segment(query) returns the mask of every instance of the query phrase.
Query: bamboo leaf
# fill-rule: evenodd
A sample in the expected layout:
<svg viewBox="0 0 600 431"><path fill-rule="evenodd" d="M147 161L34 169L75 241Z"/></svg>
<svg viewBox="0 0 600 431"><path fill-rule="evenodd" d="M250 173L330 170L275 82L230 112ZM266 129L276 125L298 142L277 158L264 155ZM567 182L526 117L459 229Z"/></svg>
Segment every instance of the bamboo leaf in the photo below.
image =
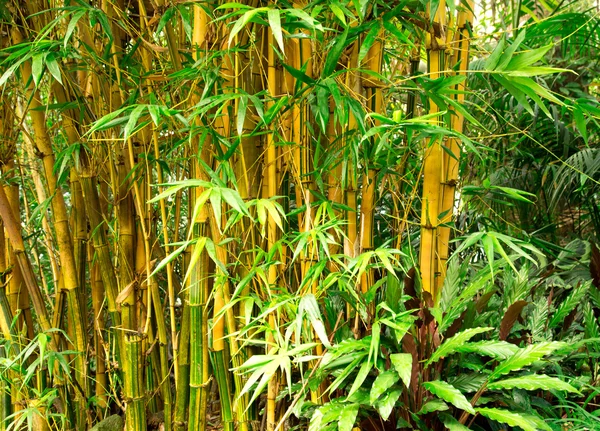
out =
<svg viewBox="0 0 600 431"><path fill-rule="evenodd" d="M349 29L347 27L335 40L334 44L329 51L327 55L321 76L324 78L332 74L344 49L345 49ZM327 105L327 111L329 108Z"/></svg>
<svg viewBox="0 0 600 431"><path fill-rule="evenodd" d="M239 105L238 105L236 125L237 129L238 136L241 136L243 133L246 115L247 109L248 100L247 96L242 96L239 100Z"/></svg>
<svg viewBox="0 0 600 431"><path fill-rule="evenodd" d="M281 24L281 20L280 11L277 9L269 9L267 13L268 17L269 25L273 34L273 36L279 46L281 52L285 57L285 52L284 45L282 29Z"/></svg>
<svg viewBox="0 0 600 431"><path fill-rule="evenodd" d="M228 40L228 45L231 45L231 43L237 34L259 13L270 10L268 9L270 8L262 7L261 8L251 9L245 12L235 23L233 27L230 32Z"/></svg>
<svg viewBox="0 0 600 431"><path fill-rule="evenodd" d="M57 61L54 57L49 56L47 57L46 58L46 66L48 70L55 79L61 84L63 84L62 81L60 68Z"/></svg>
<svg viewBox="0 0 600 431"><path fill-rule="evenodd" d="M358 58L358 64L360 65L373 45L377 38L379 34L380 28L379 21L375 21L371 27L369 31L365 37L361 45Z"/></svg>

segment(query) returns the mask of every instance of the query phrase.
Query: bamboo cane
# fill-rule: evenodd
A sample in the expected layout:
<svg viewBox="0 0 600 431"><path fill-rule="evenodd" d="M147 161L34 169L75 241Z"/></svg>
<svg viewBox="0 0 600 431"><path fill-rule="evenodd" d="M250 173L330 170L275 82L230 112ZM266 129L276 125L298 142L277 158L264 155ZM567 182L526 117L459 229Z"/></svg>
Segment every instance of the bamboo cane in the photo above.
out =
<svg viewBox="0 0 600 431"><path fill-rule="evenodd" d="M460 143L457 138L451 137L448 141L448 148L453 157L444 151L442 166L443 170L441 188L441 196L439 212L442 216L438 230L437 251L440 261L439 276L437 280L437 290L441 292L446 273L446 269L449 252L449 244L451 233L451 227L447 225L452 221L454 209L456 187L459 180L459 163L461 152ZM473 19L473 2L470 1L458 11L457 26L452 47L454 54L451 60L451 64L458 63L457 75L464 76L465 80L455 86L458 92L455 96L455 100L462 104L465 98L466 83L466 74L468 69L469 57L470 29ZM462 133L464 128L464 114L455 111L451 124L454 131Z"/></svg>
<svg viewBox="0 0 600 431"><path fill-rule="evenodd" d="M423 183L421 221L421 240L419 260L420 271L423 291L431 293L435 304L438 293L436 287L436 280L439 275L439 258L436 247L438 237L440 188L443 152L441 143L437 137L429 140L425 149L423 174L424 172ZM435 33L433 25L431 32L427 33L428 68L431 79L436 79L441 76L441 72L444 68L444 62L445 40L443 36ZM435 11L434 21L442 30L445 26L446 7L444 0L442 0ZM429 108L429 114L435 114L439 112L439 107L430 99Z"/></svg>

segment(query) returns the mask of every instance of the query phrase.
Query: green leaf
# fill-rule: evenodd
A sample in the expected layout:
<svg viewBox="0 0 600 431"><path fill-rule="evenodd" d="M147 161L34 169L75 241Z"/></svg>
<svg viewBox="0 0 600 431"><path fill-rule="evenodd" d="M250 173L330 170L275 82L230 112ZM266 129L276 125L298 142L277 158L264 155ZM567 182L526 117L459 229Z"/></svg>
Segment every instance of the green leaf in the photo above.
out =
<svg viewBox="0 0 600 431"><path fill-rule="evenodd" d="M587 123L583 115L583 111L579 105L576 105L573 110L573 117L576 125L586 145L588 144Z"/></svg>
<svg viewBox="0 0 600 431"><path fill-rule="evenodd" d="M375 407L376 407L383 420L387 420L391 413L402 392L402 390L397 389L389 392L381 398L375 403Z"/></svg>
<svg viewBox="0 0 600 431"><path fill-rule="evenodd" d="M528 347L520 349L515 354L498 365L491 374L489 378L490 381L495 380L501 376L528 366L532 364L536 361L560 348L565 347L568 343L560 342L544 342L526 346Z"/></svg>
<svg viewBox="0 0 600 431"><path fill-rule="evenodd" d="M229 35L228 45L231 45L231 43L235 37L254 17L259 13L270 10L268 9L270 8L262 7L260 8L252 9L245 12L235 23Z"/></svg>
<svg viewBox="0 0 600 431"><path fill-rule="evenodd" d="M375 21L371 27L369 31L365 37L361 45L358 58L358 64L360 65L362 61L366 56L368 52L376 40L380 30L379 22Z"/></svg>
<svg viewBox="0 0 600 431"><path fill-rule="evenodd" d="M338 422L338 431L352 431L354 426L360 405L357 403L353 403L348 405L345 405L340 414Z"/></svg>
<svg viewBox="0 0 600 431"><path fill-rule="evenodd" d="M43 62L45 57L46 56L42 54L38 54L33 56L32 61L32 76L35 86L39 86L39 82L41 81L44 66Z"/></svg>
<svg viewBox="0 0 600 431"><path fill-rule="evenodd" d="M488 389L510 389L515 388L529 390L553 390L564 391L574 393L578 393L578 390L571 385L559 379L545 375L532 374L524 376L497 381L488 385Z"/></svg>
<svg viewBox="0 0 600 431"><path fill-rule="evenodd" d="M581 304L588 291L591 284L591 280L573 289L571 293L562 301L550 320L548 324L548 328L554 328L560 325L569 314Z"/></svg>
<svg viewBox="0 0 600 431"><path fill-rule="evenodd" d="M123 138L125 142L131 135L133 130L135 130L138 121L140 117L145 109L145 105L137 105L132 111L126 124L124 128L124 136Z"/></svg>
<svg viewBox="0 0 600 431"><path fill-rule="evenodd" d="M58 63L55 58L51 58L51 59L47 57L46 66L48 70L55 79L61 84L63 84L62 82L60 69Z"/></svg>
<svg viewBox="0 0 600 431"><path fill-rule="evenodd" d="M498 63L506 45L505 37L502 37L494 50L490 55L486 61L485 66L485 70L495 70Z"/></svg>
<svg viewBox="0 0 600 431"><path fill-rule="evenodd" d="M471 414L476 414L470 403L462 393L446 381L437 381L426 382L422 384L428 391L445 401L460 409L468 412Z"/></svg>
<svg viewBox="0 0 600 431"><path fill-rule="evenodd" d="M504 360L511 356L519 350L519 348L513 344L505 341L499 341L488 340L472 343L467 343L457 348L457 351L463 353L475 353L486 356L489 356L495 359Z"/></svg>
<svg viewBox="0 0 600 431"><path fill-rule="evenodd" d="M540 426L539 417L537 421L531 416L497 408L475 408L476 412L488 418L501 423L507 424L512 427L519 427L526 431L537 431ZM552 431L550 427L546 425L543 429L548 431Z"/></svg>
<svg viewBox="0 0 600 431"><path fill-rule="evenodd" d="M519 32L514 42L505 49L496 66L494 70L503 71L509 63L512 58L514 53L524 40L525 36L525 30Z"/></svg>
<svg viewBox="0 0 600 431"><path fill-rule="evenodd" d="M420 415L424 415L431 412L438 411L444 411L449 410L449 408L447 404L443 401L439 399L434 399L425 403L417 414Z"/></svg>
<svg viewBox="0 0 600 431"><path fill-rule="evenodd" d="M334 43L332 47L327 54L323 68L322 75L320 75L324 78L331 75L337 65L339 59L346 46L346 42L348 34L349 29L347 27L343 33L336 38ZM326 109L329 109L328 105Z"/></svg>
<svg viewBox="0 0 600 431"><path fill-rule="evenodd" d="M240 97L239 102L237 113L236 126L238 136L241 136L243 133L247 109L248 100L249 99L245 96Z"/></svg>
<svg viewBox="0 0 600 431"><path fill-rule="evenodd" d="M426 362L425 367L427 367L431 364L436 362L445 357L456 352L461 346L475 336L482 333L489 332L495 328L490 327L485 327L481 328L471 328L461 332L445 340L440 346L432 355L430 359Z"/></svg>
<svg viewBox="0 0 600 431"><path fill-rule="evenodd" d="M443 413L439 415L439 417L446 428L451 431L469 431L469 428L462 424L456 419L452 416L448 414L444 413Z"/></svg>
<svg viewBox="0 0 600 431"><path fill-rule="evenodd" d="M546 53L551 49L553 45L548 45L543 47L527 51L522 52L516 55L515 54L506 67L506 70L516 71L521 70L526 67L530 66L543 58Z"/></svg>
<svg viewBox="0 0 600 431"><path fill-rule="evenodd" d="M360 368L358 372L354 382L348 394L348 398L357 390L358 390L363 383L367 377L372 368L372 365L369 360L363 363Z"/></svg>
<svg viewBox="0 0 600 431"><path fill-rule="evenodd" d="M390 357L392 363L401 380L403 381L404 385L408 388L410 385L412 371L412 367L413 359L411 353L397 353L395 354L391 354Z"/></svg>
<svg viewBox="0 0 600 431"><path fill-rule="evenodd" d="M66 48L79 20L85 15L87 11L86 10L82 10L74 13L67 27L67 29L65 33L63 46Z"/></svg>
<svg viewBox="0 0 600 431"><path fill-rule="evenodd" d="M285 55L284 48L283 34L282 32L280 12L278 9L269 9L267 13L269 23L273 36L277 43L283 55Z"/></svg>
<svg viewBox="0 0 600 431"><path fill-rule="evenodd" d="M370 394L370 403L374 404L377 399L385 392L397 382L399 378L398 374L393 370L388 370L379 374L375 380L371 389Z"/></svg>

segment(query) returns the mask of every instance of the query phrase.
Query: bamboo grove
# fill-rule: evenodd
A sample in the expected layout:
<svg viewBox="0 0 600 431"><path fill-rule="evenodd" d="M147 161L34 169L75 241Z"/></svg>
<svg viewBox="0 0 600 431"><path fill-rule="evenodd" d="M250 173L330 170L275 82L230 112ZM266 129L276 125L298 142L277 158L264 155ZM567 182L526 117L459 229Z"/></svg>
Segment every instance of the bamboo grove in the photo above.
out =
<svg viewBox="0 0 600 431"><path fill-rule="evenodd" d="M340 333L357 338L371 333L378 310L378 288L406 269L406 245L421 237L413 273L433 303L439 299L446 272L460 156L467 139L463 136L465 85L473 17L472 3L399 1L271 2L252 0L237 3L149 0L33 0L2 3L1 147L0 228L0 324L4 338L2 354L9 363L2 381L0 424L33 423L36 430L87 429L111 413L124 413L126 430L144 430L159 416L164 430L286 430L301 399L320 405L333 394L329 379L308 386L306 378L317 374L323 354Z"/></svg>

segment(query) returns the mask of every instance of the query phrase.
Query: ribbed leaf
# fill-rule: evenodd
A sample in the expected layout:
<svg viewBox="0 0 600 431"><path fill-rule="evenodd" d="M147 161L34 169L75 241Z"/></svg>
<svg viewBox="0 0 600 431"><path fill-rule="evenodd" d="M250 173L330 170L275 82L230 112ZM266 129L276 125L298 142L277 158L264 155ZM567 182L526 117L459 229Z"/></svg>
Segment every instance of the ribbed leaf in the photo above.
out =
<svg viewBox="0 0 600 431"><path fill-rule="evenodd" d="M486 356L489 356L496 359L502 360L506 359L516 353L519 349L518 347L505 341L484 341L472 343L467 343L459 347L456 351L463 353L475 353Z"/></svg>
<svg viewBox="0 0 600 431"><path fill-rule="evenodd" d="M456 419L448 414L443 413L439 415L439 416L443 423L446 428L451 431L469 431L469 428L462 424Z"/></svg>
<svg viewBox="0 0 600 431"><path fill-rule="evenodd" d="M360 404L355 403L344 406L342 410L339 417L338 424L338 431L352 431L357 417L358 411Z"/></svg>
<svg viewBox="0 0 600 431"><path fill-rule="evenodd" d="M413 359L411 353L398 353L396 354L391 354L390 358L393 365L400 378L408 389L411 380L412 370L412 365Z"/></svg>
<svg viewBox="0 0 600 431"><path fill-rule="evenodd" d="M555 390L571 392L579 392L573 386L559 379L545 375L538 375L534 374L513 378L507 379L495 382L488 385L488 389L510 389L515 388L529 390Z"/></svg>
<svg viewBox="0 0 600 431"><path fill-rule="evenodd" d="M473 328L465 330L446 340L444 342L433 354L429 360L425 364L426 367L453 353L457 352L457 350L472 338L478 334L491 331L494 328L488 327L484 327L482 328Z"/></svg>
<svg viewBox="0 0 600 431"><path fill-rule="evenodd" d="M386 420L388 419L394 407L402 392L400 389L389 392L379 400L376 402L375 406L383 419Z"/></svg>
<svg viewBox="0 0 600 431"><path fill-rule="evenodd" d="M505 374L521 369L530 365L536 361L558 349L566 346L566 343L560 342L544 342L542 343L534 344L520 350L496 367L490 376L490 382Z"/></svg>
<svg viewBox="0 0 600 431"><path fill-rule="evenodd" d="M399 380L399 376L395 370L388 370L379 374L375 380L371 389L370 394L370 403L374 404L376 400Z"/></svg>
<svg viewBox="0 0 600 431"><path fill-rule="evenodd" d="M423 383L423 386L434 395L462 410L464 410L475 415L475 411L470 403L460 391L445 381L432 381Z"/></svg>
<svg viewBox="0 0 600 431"><path fill-rule="evenodd" d="M561 302L560 305L552 316L548 326L552 328L556 327L561 324L566 317L579 305L582 303L582 299L586 294L589 288L591 282L587 282L576 288L568 295L566 299Z"/></svg>
<svg viewBox="0 0 600 431"><path fill-rule="evenodd" d="M476 411L483 416L498 422L507 424L512 427L519 427L526 431L536 431L540 428L546 430L551 431L551 428L534 416L516 413L506 410L494 408L477 408Z"/></svg>

